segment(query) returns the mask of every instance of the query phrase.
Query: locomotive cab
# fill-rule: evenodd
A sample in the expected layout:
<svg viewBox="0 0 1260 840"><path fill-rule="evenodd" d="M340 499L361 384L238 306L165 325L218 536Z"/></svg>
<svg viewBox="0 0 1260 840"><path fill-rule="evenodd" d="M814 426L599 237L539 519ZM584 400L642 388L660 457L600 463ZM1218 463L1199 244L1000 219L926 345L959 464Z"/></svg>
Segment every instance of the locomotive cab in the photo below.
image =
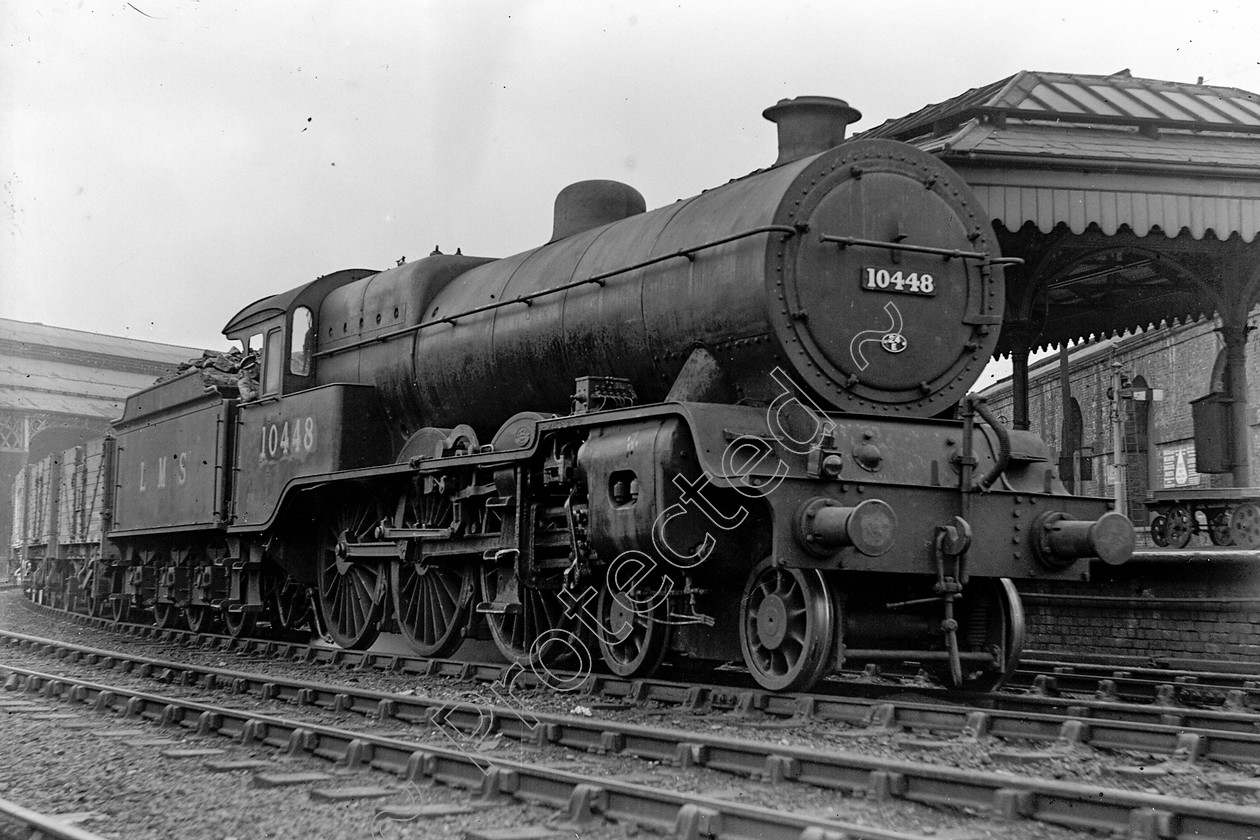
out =
<svg viewBox="0 0 1260 840"><path fill-rule="evenodd" d="M316 313L325 296L333 289L374 273L364 269L351 269L324 276L290 291L260 299L241 310L223 329L223 334L231 340L240 342L244 354L259 359L256 397L263 398L294 393L315 386Z"/></svg>
<svg viewBox="0 0 1260 840"><path fill-rule="evenodd" d="M316 314L326 297L335 290L376 273L365 270L347 270L323 277L295 289L256 302L240 312L223 330L226 337L240 342L247 355L253 352L259 360L256 388L242 398L236 414L235 435L236 485L234 489L231 530L254 531L269 526L279 513L284 497L299 479L388 462L390 453L388 439L372 387L353 382L322 382L317 375L318 322Z"/></svg>

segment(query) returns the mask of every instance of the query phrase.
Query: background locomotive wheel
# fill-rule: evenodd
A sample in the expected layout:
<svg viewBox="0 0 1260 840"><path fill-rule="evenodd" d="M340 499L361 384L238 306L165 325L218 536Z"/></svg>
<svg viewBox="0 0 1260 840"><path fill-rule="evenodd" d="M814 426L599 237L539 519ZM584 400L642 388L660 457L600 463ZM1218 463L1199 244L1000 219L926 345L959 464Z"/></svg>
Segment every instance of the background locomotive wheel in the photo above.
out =
<svg viewBox="0 0 1260 840"><path fill-rule="evenodd" d="M1156 546L1163 547L1167 547L1169 543L1167 531L1167 517L1160 515L1156 515L1152 520L1150 524L1150 534L1153 542Z"/></svg>
<svg viewBox="0 0 1260 840"><path fill-rule="evenodd" d="M361 650L370 647L379 635L379 623L384 610L388 583L388 571L378 562L353 560L346 552L351 545L374 541L374 531L383 518L383 509L374 499L360 499L345 502L326 517L321 526L317 545L318 603L327 632L339 646L349 649Z"/></svg>
<svg viewBox="0 0 1260 840"><path fill-rule="evenodd" d="M597 607L600 627L598 643L604 662L613 673L625 677L649 677L660 665L669 646L670 626L666 623L668 607L664 602L653 609L647 609L631 600L630 593L622 591L613 592L608 584L601 591Z"/></svg>
<svg viewBox="0 0 1260 840"><path fill-rule="evenodd" d="M959 621L960 648L965 651L993 651L998 654L998 668L967 672L965 663L963 681L957 688L969 691L984 692L995 691L1005 684L1016 668L1023 648L1025 633L1025 616L1021 599L1012 581L1006 578L976 580L965 589L961 600L957 602L956 617ZM949 684L947 668L944 677L943 683Z"/></svg>
<svg viewBox="0 0 1260 840"><path fill-rule="evenodd" d="M1242 548L1252 550L1260 548L1260 505L1249 502L1241 505L1234 510L1230 516L1230 528L1234 543Z"/></svg>
<svg viewBox="0 0 1260 840"><path fill-rule="evenodd" d="M836 609L833 595L819 570L777 568L770 557L757 565L750 574L740 605L740 642L745 662L755 680L768 690L807 690L826 673L832 662L836 622Z"/></svg>
<svg viewBox="0 0 1260 840"><path fill-rule="evenodd" d="M183 608L185 619L190 630L195 633L210 632L213 628L217 614L213 607L202 605L189 605Z"/></svg>
<svg viewBox="0 0 1260 840"><path fill-rule="evenodd" d="M1170 509L1166 515L1165 531L1169 545L1176 548L1184 548L1189 542L1194 529L1194 523L1188 510L1184 506L1178 505Z"/></svg>
<svg viewBox="0 0 1260 840"><path fill-rule="evenodd" d="M1213 544L1219 546L1226 546L1233 545L1234 541L1228 511L1214 511L1209 522L1209 536Z"/></svg>
<svg viewBox="0 0 1260 840"><path fill-rule="evenodd" d="M475 582L471 569L465 564L459 569L436 564L424 565L404 561L393 564L391 572L395 615L401 632L412 649L422 656L443 657L453 653L463 642L470 612Z"/></svg>
<svg viewBox="0 0 1260 840"><path fill-rule="evenodd" d="M483 596L487 602L495 602L503 586L519 586L520 603L504 613L487 613L485 617L496 646L509 661L523 665L553 662L567 652L563 644L543 644L539 650L534 644L552 629L573 633L576 621L560 599L558 593L561 571L552 572L555 581L539 581L544 585L554 582L556 589L519 585L512 566L507 564L482 566L481 579Z"/></svg>

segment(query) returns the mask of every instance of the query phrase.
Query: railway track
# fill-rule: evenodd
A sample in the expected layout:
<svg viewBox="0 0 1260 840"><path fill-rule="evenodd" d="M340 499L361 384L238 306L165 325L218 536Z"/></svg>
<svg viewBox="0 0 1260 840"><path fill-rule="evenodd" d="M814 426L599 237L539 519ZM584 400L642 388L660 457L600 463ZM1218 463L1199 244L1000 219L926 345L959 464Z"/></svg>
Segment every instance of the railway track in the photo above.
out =
<svg viewBox="0 0 1260 840"><path fill-rule="evenodd" d="M1021 661L1020 667L1008 685L1013 688L1026 688L1046 693L1061 692L1087 693L1153 702L1229 706L1260 706L1260 674L1253 668L1250 672L1217 670L1221 663L1205 663L1199 668L1167 668L1116 663L1097 663L1029 658Z"/></svg>
<svg viewBox="0 0 1260 840"><path fill-rule="evenodd" d="M679 709L730 713L745 720L827 721L879 733L902 731L1098 749L1137 751L1189 761L1205 760L1260 766L1260 714L1149 707L1094 701L1072 703L1037 697L985 697L988 708L941 703L886 699L764 695L759 699L787 701L760 703L745 695L731 695L718 689L604 694L597 680L575 696L588 703L613 698L601 708L612 710L634 704L672 705ZM13 646L71 662L135 672L183 685L232 686L235 692L380 716L388 708L389 716L411 721L429 721L447 709L445 701L280 678L275 675L182 663L0 630L0 650ZM564 745L579 749L598 748L604 739L649 739L645 733L531 711L531 719L571 733ZM473 724L500 721L512 711L488 706L468 707L477 709L452 724L464 730ZM770 757L749 750L739 771L754 774ZM669 756L669 743L653 748L661 755ZM535 679L523 678L520 682L538 685Z"/></svg>
<svg viewBox="0 0 1260 840"><path fill-rule="evenodd" d="M766 691L752 684L742 672L718 672L709 676L728 682L699 685L694 677L683 675L671 680L667 670L655 679L625 679L606 674L589 674L581 689L586 693L637 703L654 702L668 705L755 709L777 716L815 715L826 718L853 719L845 706L855 698L875 699L908 691L947 697L970 705L1036 713L1058 713L1068 707L1092 710L1098 718L1115 719L1118 703L1133 722L1213 728L1233 714L1260 708L1260 677L1238 673L1110 667L1105 663L1068 663L1034 659L1021 667L1002 694L949 692L923 681L872 678L869 674L853 674L851 679L824 681L811 694L785 694ZM430 677L450 677L485 683L501 682L509 664L428 658L403 654L344 650L317 643L237 637L157 627L151 624L121 623L20 600L23 605L35 611L66 618L86 626L160 643L284 657L309 662ZM1255 731L1245 722L1239 731Z"/></svg>
<svg viewBox="0 0 1260 840"><path fill-rule="evenodd" d="M0 799L0 840L106 840L100 835L81 829L61 818L32 810L4 799Z"/></svg>
<svg viewBox="0 0 1260 840"><path fill-rule="evenodd" d="M170 662L4 633L5 651L15 648L85 664L110 667L150 679L340 712L357 712L375 720L416 724L457 737L506 737L521 743L547 743L585 754L617 754L686 768L701 767L774 782L793 782L868 796L884 802L899 799L1095 830L1127 831L1138 837L1250 837L1250 826L1260 825L1260 810L1096 787L914 763L787 747L778 744L699 735L695 732L643 727L461 702L440 701ZM866 725L876 734L897 726L937 735L1034 741L1053 731L1058 741L1118 749L1164 749L1185 761L1212 759L1255 763L1260 757L1260 740L1254 735L1193 732L1171 726L1142 738L1139 727L1039 716L996 715L992 712L908 704L878 703L868 707ZM40 689L52 696L63 696L81 681L45 673L14 671L24 678L5 685Z"/></svg>
<svg viewBox="0 0 1260 840"><path fill-rule="evenodd" d="M472 791L483 798L507 797L549 806L579 825L603 819L632 824L681 838L721 837L726 838L814 840L915 840L923 835L787 812L696 793L682 793L602 775L588 775L529 762L508 760L464 749L451 749L373 733L323 725L304 720L236 708L4 665L0 672L7 675L6 688L88 706L99 712L111 712L133 722L149 721L169 729L180 728L202 736L221 736L236 742L269 746L291 757L300 756L323 759L344 768L370 767L412 784L436 783ZM894 776L875 776L880 801L917 798Z"/></svg>

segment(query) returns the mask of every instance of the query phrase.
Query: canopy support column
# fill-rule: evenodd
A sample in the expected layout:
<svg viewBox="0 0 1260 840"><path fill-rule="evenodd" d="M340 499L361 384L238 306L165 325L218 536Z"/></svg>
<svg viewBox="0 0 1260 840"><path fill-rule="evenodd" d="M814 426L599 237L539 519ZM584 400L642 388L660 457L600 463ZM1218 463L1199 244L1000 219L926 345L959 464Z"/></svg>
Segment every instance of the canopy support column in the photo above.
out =
<svg viewBox="0 0 1260 840"><path fill-rule="evenodd" d="M1228 373L1227 391L1233 401L1230 413L1230 424L1232 431L1231 447L1234 463L1234 487L1251 487L1251 415L1247 395L1247 331L1247 315L1245 311L1235 313L1235 317L1222 316L1221 336L1225 341L1225 356Z"/></svg>
<svg viewBox="0 0 1260 840"><path fill-rule="evenodd" d="M1248 326L1248 315L1260 292L1260 265L1253 257L1249 262L1246 254L1239 254L1227 268L1227 275L1237 278L1236 286L1226 285L1224 305L1219 313L1222 323L1220 330L1225 346L1228 376L1227 390L1232 402L1231 410L1232 444L1232 477L1234 487L1246 487L1255 485L1251 473L1251 435L1246 352L1247 336L1252 328Z"/></svg>
<svg viewBox="0 0 1260 840"><path fill-rule="evenodd" d="M1226 326L1221 329L1224 340L1228 365L1228 392L1232 399L1232 414L1231 418L1233 459L1233 483L1235 487L1251 486L1250 453L1250 432L1247 395L1246 354L1246 340L1247 328L1245 323L1241 326Z"/></svg>
<svg viewBox="0 0 1260 840"><path fill-rule="evenodd" d="M1010 322L1006 328L1010 339L1012 362L1012 427L1016 430L1028 431L1030 427L1029 413L1029 358L1032 341L1036 333L1029 322Z"/></svg>

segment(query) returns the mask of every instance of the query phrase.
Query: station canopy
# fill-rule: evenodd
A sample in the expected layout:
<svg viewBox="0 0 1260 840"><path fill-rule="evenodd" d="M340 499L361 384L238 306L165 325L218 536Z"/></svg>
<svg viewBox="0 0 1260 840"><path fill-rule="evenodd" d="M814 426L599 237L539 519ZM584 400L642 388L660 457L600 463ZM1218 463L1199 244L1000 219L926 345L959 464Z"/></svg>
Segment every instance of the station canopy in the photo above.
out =
<svg viewBox="0 0 1260 840"><path fill-rule="evenodd" d="M1024 259L1023 266L1007 269L1007 316L997 355L1115 334L1206 317L1244 318L1257 299L1260 248L1260 95L1233 88L1135 78L1127 71L1104 76L1025 71L876 127L861 136L900 139L935 154L959 171L988 210L1004 254Z"/></svg>

